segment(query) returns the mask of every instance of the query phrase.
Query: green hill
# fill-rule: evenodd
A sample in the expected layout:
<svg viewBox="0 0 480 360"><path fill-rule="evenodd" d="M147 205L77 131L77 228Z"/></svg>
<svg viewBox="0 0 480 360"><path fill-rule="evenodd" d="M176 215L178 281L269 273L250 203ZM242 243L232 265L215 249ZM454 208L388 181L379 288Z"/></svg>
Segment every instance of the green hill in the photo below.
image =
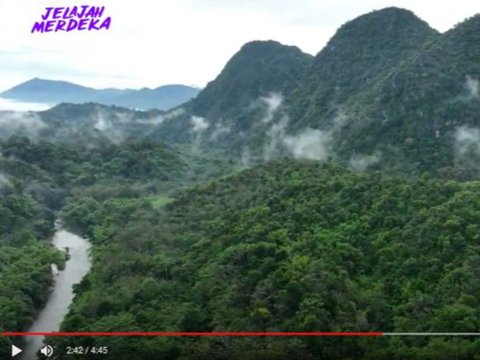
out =
<svg viewBox="0 0 480 360"><path fill-rule="evenodd" d="M179 154L162 143L151 139L130 137L118 144L112 143L105 140L87 144L73 141L69 143L41 141L37 143L25 137L15 136L0 142L0 169L25 183L38 182L52 186L61 187L68 190L78 186L90 186L100 183L112 183L116 185L124 183L137 181L143 184L177 182L184 177L186 169L186 162Z"/></svg>

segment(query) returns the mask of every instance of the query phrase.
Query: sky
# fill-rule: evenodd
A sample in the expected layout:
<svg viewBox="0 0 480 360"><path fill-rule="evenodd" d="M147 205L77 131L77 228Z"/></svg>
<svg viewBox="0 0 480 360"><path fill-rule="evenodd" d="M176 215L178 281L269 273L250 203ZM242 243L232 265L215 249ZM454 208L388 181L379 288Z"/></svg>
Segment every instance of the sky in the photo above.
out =
<svg viewBox="0 0 480 360"><path fill-rule="evenodd" d="M360 15L391 6L407 8L439 31L444 32L466 18L480 12L480 2L469 0L439 2L412 0L181 0L0 0L0 92L35 77L69 81L96 88L130 88L155 87L166 84L183 84L203 87L217 76L230 58L247 42L255 40L276 40L284 44L298 46L302 51L316 55L342 24ZM105 6L104 15L113 19L109 30L36 33L31 33L32 25L41 19L46 7L78 5Z"/></svg>

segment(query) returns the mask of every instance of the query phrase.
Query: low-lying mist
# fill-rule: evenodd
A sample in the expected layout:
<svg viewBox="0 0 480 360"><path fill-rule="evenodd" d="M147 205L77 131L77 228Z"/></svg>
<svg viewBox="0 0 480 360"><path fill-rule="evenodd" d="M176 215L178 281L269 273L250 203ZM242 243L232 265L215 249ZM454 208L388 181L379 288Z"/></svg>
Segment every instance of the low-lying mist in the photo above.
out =
<svg viewBox="0 0 480 360"><path fill-rule="evenodd" d="M14 100L4 98L0 98L0 111L4 110L7 111L42 111L50 109L54 104L39 103L27 102L22 102Z"/></svg>

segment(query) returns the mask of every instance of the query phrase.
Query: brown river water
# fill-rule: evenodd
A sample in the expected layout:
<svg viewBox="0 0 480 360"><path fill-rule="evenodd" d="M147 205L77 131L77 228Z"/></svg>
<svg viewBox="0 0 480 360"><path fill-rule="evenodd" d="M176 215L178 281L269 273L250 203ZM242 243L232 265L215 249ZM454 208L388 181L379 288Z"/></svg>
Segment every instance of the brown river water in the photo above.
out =
<svg viewBox="0 0 480 360"><path fill-rule="evenodd" d="M61 323L68 311L74 297L73 290L73 285L78 284L87 273L91 267L91 263L89 255L90 244L87 240L65 230L61 229L56 232L52 241L53 245L62 250L68 246L70 258L66 263L66 268L62 271L53 270L55 281L55 285L49 297L46 305L39 313L35 321L27 332L50 332L58 331ZM23 360L37 360L36 353L44 346L43 342L44 338L40 336L26 338L26 344L23 348L23 352L16 358Z"/></svg>

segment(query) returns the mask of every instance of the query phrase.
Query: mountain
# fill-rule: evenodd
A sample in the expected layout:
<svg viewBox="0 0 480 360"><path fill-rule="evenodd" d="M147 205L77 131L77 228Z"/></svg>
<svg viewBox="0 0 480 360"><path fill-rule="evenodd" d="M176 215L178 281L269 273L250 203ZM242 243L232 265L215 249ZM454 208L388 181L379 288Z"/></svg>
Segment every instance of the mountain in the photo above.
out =
<svg viewBox="0 0 480 360"><path fill-rule="evenodd" d="M374 162L377 148L349 146L353 142L364 142L363 137L351 139L347 129L352 128L365 130L364 138L371 137L362 122L356 121L356 114L369 108L376 98L365 100L366 95L373 92L392 73L419 54L425 47L442 36L410 11L397 8L387 8L363 15L343 25L315 58L301 53L298 49L284 46L273 41L248 43L228 62L224 69L194 100L182 107L185 111L183 116L163 125L158 131L164 141L187 142L194 143L196 147L222 149L242 163L257 163L281 156L291 156L322 160L332 159L347 162L357 154L371 156L362 162Z"/></svg>
<svg viewBox="0 0 480 360"><path fill-rule="evenodd" d="M350 144L343 144L339 149L345 156L353 151L372 152L383 152L393 165L392 159L410 171L427 171L443 176L466 179L480 177L480 150L477 145L480 140L480 101L478 89L480 76L480 50L477 45L480 40L480 16L477 15L459 24L454 28L437 37L414 56L406 60L374 87L365 92L352 109L358 125L350 124L343 129L341 136L349 140Z"/></svg>
<svg viewBox="0 0 480 360"><path fill-rule="evenodd" d="M306 128L315 128L327 137L330 154L338 161L348 164L361 160L364 164L375 161L378 167L418 173L425 171L441 176L460 178L478 178L480 174L480 151L477 145L480 138L480 104L478 90L480 71L478 60L480 53L477 43L480 39L480 16L474 16L443 34L438 34L409 11L393 8L389 8L362 16L342 26L328 44L316 57L314 65L297 90L287 101L288 113L291 119L288 130L295 134L303 133Z"/></svg>
<svg viewBox="0 0 480 360"><path fill-rule="evenodd" d="M266 130L266 124L272 119L273 115L281 105L283 97L289 95L298 85L312 64L313 56L304 53L296 47L283 45L275 41L253 41L244 45L227 63L219 75L212 81L190 102L179 108L177 112L172 114L172 121L166 121L158 130L158 136L170 142L192 143L201 146L237 149L257 135L262 135Z"/></svg>
<svg viewBox="0 0 480 360"><path fill-rule="evenodd" d="M88 98L92 97L96 90L64 81L57 81L34 78L1 93L0 92L0 97L12 99L20 101L31 102L55 103L64 102L85 102Z"/></svg>
<svg viewBox="0 0 480 360"><path fill-rule="evenodd" d="M267 96L271 93L289 94L303 76L311 64L313 58L296 47L283 45L275 41L254 41L246 44L228 61L221 73L200 92L198 96L192 103L192 110L196 115L211 119L234 116L250 105L261 96Z"/></svg>
<svg viewBox="0 0 480 360"><path fill-rule="evenodd" d="M138 90L101 89L99 90L63 81L46 80L35 78L12 88L1 93L0 97L21 101L57 104L63 102L77 103L94 102L107 105L114 105L132 108L147 109L151 108L165 110L174 107L187 101L196 96L200 89L182 85L166 85L153 89L145 88Z"/></svg>
<svg viewBox="0 0 480 360"><path fill-rule="evenodd" d="M423 47L425 43L435 38L439 34L410 11L392 7L363 15L341 26L323 49L316 56L313 65L294 95L294 99L290 104L292 109L289 113L295 121L291 128L301 128L307 126L316 126L320 125L336 116L340 110L355 100L357 96L367 91L391 72L395 67L416 54Z"/></svg>

